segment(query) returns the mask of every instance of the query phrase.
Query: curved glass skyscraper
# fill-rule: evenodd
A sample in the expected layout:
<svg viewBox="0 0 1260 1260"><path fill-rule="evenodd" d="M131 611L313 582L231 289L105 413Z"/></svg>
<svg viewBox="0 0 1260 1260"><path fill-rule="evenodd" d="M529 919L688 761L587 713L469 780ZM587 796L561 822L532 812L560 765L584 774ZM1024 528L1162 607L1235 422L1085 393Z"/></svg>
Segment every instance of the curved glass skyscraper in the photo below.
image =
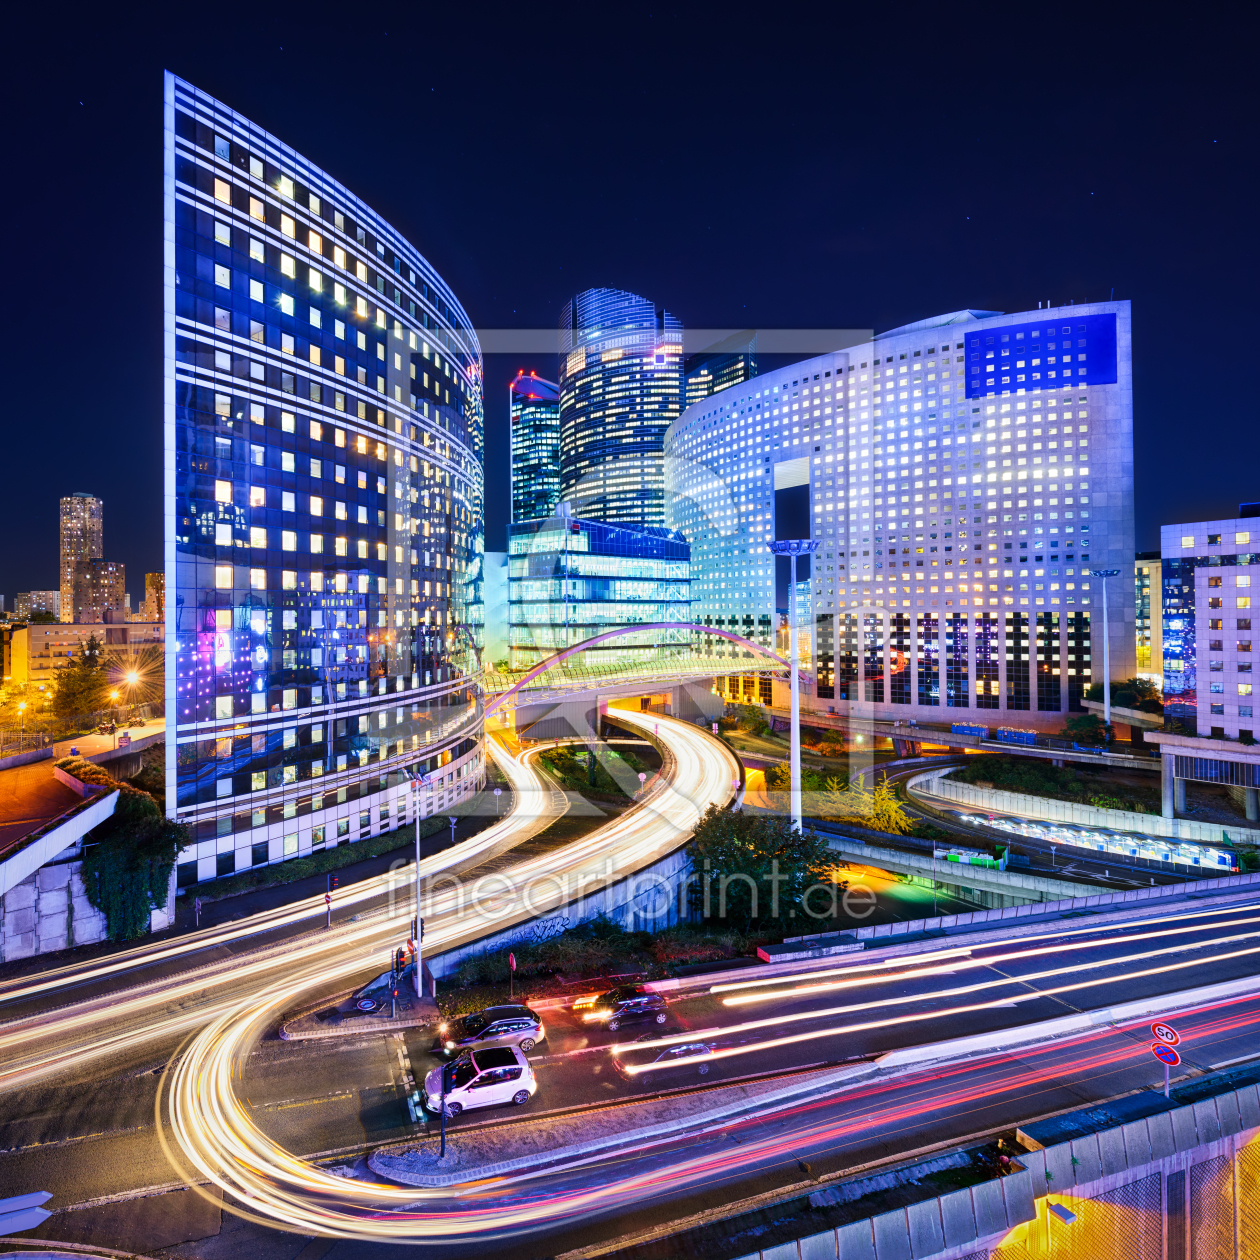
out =
<svg viewBox="0 0 1260 1260"><path fill-rule="evenodd" d="M428 774L420 811L435 812L472 793L483 777L482 724L474 677L483 516L483 378L480 345L458 300L417 250L353 194L269 134L195 88L168 74L165 102L167 810L191 829L195 850L182 855L178 878L185 884L359 838L401 824L411 809L404 768Z"/></svg>
<svg viewBox="0 0 1260 1260"><path fill-rule="evenodd" d="M509 414L511 457L511 520L515 522L550 517L556 508L560 489L560 440L558 390L554 383L521 371L509 386Z"/></svg>
<svg viewBox="0 0 1260 1260"><path fill-rule="evenodd" d="M623 291L602 288L584 291L567 303L561 317L560 374L561 498L570 502L573 516L632 526L665 526L663 443L666 427L681 414L683 397L683 330L680 321L645 298Z"/></svg>

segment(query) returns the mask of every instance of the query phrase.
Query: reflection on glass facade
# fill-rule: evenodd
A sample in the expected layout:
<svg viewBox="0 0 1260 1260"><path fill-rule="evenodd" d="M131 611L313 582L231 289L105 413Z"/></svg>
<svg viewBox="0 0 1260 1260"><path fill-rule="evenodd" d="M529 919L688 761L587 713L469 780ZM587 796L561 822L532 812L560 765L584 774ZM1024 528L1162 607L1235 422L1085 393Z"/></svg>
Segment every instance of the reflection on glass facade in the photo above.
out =
<svg viewBox="0 0 1260 1260"><path fill-rule="evenodd" d="M178 870L182 884L297 855L400 825L410 807L402 768L417 767L430 776L421 807L426 814L468 796L484 774L475 668L483 511L482 360L468 318L449 289L416 249L335 180L239 115L179 79L167 75L165 125L167 728L168 807L194 836Z"/></svg>
<svg viewBox="0 0 1260 1260"><path fill-rule="evenodd" d="M736 334L702 352L687 356L684 366L685 388L685 406L689 406L725 389L744 382L757 375L757 347L755 330L749 330Z"/></svg>
<svg viewBox="0 0 1260 1260"><path fill-rule="evenodd" d="M629 525L659 527L665 526L663 451L665 430L682 411L682 325L678 319L636 294L610 289L591 289L577 295L563 309L560 327L561 494L579 517Z"/></svg>
<svg viewBox="0 0 1260 1260"><path fill-rule="evenodd" d="M690 620L690 547L677 535L663 529L630 529L565 515L509 525L509 647L512 668L528 667L556 651L617 627L646 623L679 623L680 629L627 634L580 654L579 665L614 666L687 652L691 634L680 625Z"/></svg>
<svg viewBox="0 0 1260 1260"><path fill-rule="evenodd" d="M521 521L549 517L555 512L560 492L560 431L558 386L532 373L519 372L509 387L509 411L511 458L511 521Z"/></svg>

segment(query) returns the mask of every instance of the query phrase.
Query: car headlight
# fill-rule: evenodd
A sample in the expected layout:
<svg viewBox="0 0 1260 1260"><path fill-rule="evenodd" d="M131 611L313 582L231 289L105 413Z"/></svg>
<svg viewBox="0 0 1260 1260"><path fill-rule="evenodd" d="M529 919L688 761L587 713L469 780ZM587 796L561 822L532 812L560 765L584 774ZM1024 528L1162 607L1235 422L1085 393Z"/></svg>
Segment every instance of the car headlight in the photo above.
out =
<svg viewBox="0 0 1260 1260"><path fill-rule="evenodd" d="M448 1050L453 1050L456 1046L456 1042L447 1040L445 1043L445 1048Z"/></svg>
<svg viewBox="0 0 1260 1260"><path fill-rule="evenodd" d="M441 1023L438 1030L440 1034L444 1034L448 1029L448 1023Z"/></svg>

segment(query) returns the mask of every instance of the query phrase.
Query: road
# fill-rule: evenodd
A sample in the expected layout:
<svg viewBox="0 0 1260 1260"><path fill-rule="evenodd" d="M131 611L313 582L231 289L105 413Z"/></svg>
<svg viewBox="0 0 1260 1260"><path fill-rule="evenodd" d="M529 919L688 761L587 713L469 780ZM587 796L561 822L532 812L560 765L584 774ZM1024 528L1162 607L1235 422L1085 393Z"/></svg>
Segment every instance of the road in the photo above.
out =
<svg viewBox="0 0 1260 1260"><path fill-rule="evenodd" d="M1125 923L1093 926L1075 920L1026 936L934 950L890 964L845 962L782 983L749 981L671 1005L672 1020L654 1046L704 1041L714 1047L705 1086L755 1073L878 1054L889 1049L1002 1028L1254 974L1260 954L1260 900L1243 900L1223 907L1191 903L1129 918ZM294 1077L254 1054L248 1013L238 1010L200 1034L172 1070L170 1081L173 1127L180 1154L190 1167L274 1220L358 1239L421 1238L448 1243L474 1235L483 1240L505 1237L527 1225L547 1231L579 1215L598 1218L641 1201L648 1184L626 1173L623 1155L612 1178L596 1170L562 1186L507 1180L493 1203L343 1180L291 1158L300 1150L351 1148L373 1109L391 1119L381 1096L347 1091L288 1098L283 1115L264 1091ZM644 1051L622 1049L631 1079L615 1070L613 1046L632 1041L637 1031L593 1032L576 1017L549 1014L545 1052L536 1056L540 1090L526 1107L508 1111L512 1119L557 1108L597 1104L700 1081L689 1067L643 1072ZM677 1146L682 1154L653 1194L712 1191L710 1165L690 1163L691 1137ZM962 1123L957 1101L929 1088L920 1106ZM762 1162L722 1159L723 1179L761 1176ZM411 1062L421 1074L431 1062L421 1039L408 1038ZM462 1115L450 1128L486 1122L489 1114ZM418 1203L439 1214L401 1212L402 1205ZM1243 1024L1250 1030L1260 1011L1253 1003ZM829 1129L811 1139L825 1145L834 1136ZM991 1088L968 1080L956 1088ZM762 1153L782 1159L782 1148Z"/></svg>

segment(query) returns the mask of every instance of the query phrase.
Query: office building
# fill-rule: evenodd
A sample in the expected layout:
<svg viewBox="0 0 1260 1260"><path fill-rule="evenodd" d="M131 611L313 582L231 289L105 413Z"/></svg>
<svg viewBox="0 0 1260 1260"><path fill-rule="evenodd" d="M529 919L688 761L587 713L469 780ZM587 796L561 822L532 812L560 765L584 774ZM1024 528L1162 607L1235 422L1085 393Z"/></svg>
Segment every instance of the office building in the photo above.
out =
<svg viewBox="0 0 1260 1260"><path fill-rule="evenodd" d="M61 620L74 623L76 608L74 589L77 562L100 559L103 555L103 505L101 500L83 491L60 499L60 566Z"/></svg>
<svg viewBox="0 0 1260 1260"><path fill-rule="evenodd" d="M1163 611L1163 690L1166 719L1178 722L1190 734L1251 738L1255 731L1254 711L1252 591L1260 586L1260 529L1256 517L1240 514L1237 518L1163 526L1161 532Z"/></svg>
<svg viewBox="0 0 1260 1260"><path fill-rule="evenodd" d="M145 596L138 614L139 620L151 622L162 622L165 618L165 573L147 573L145 577Z"/></svg>
<svg viewBox="0 0 1260 1260"><path fill-rule="evenodd" d="M560 496L560 430L558 386L539 377L534 373L519 372L509 387L510 452L511 466L511 520L515 522L549 517L554 513Z"/></svg>
<svg viewBox="0 0 1260 1260"><path fill-rule="evenodd" d="M1138 552L1135 559L1135 642L1137 675L1163 684L1161 556L1159 552Z"/></svg>
<svg viewBox="0 0 1260 1260"><path fill-rule="evenodd" d="M60 619L61 611L61 590L55 591L40 591L20 592L15 596L14 615L15 619L24 620L37 613L46 613Z"/></svg>
<svg viewBox="0 0 1260 1260"><path fill-rule="evenodd" d="M690 549L680 536L662 528L629 528L570 516L564 502L559 513L548 519L514 523L509 528L509 655L512 668L528 668L556 651L618 627L647 623L686 623L690 614ZM681 629L630 633L579 654L571 664L604 668L687 653L691 634Z"/></svg>
<svg viewBox="0 0 1260 1260"><path fill-rule="evenodd" d="M993 710L993 721L1057 730L1098 673L1102 646L1092 635L1101 611L1101 586L1090 569L1119 568L1109 592L1112 671L1118 679L1134 673L1133 532L1132 392L1129 303L1112 302L1015 314L961 311L895 329L861 345L770 372L693 405L671 428L666 439L668 523L692 543L693 620L734 630L771 624L786 611L786 561L774 562L765 547L775 537L813 537L820 548L798 575L810 594L802 613L813 680L806 708L927 721L949 720L943 709Z"/></svg>
<svg viewBox="0 0 1260 1260"><path fill-rule="evenodd" d="M104 621L106 612L125 612L127 604L125 588L125 564L98 558L89 560L76 560L72 567L73 622L98 624Z"/></svg>
<svg viewBox="0 0 1260 1260"><path fill-rule="evenodd" d="M565 304L561 319L559 387L561 450L561 495L577 517L631 526L663 527L665 521L662 455L665 430L682 411L682 325L676 318L647 299L628 292L604 288L584 291Z"/></svg>
<svg viewBox="0 0 1260 1260"><path fill-rule="evenodd" d="M349 190L263 129L191 85L168 75L165 82L166 576L171 586L166 653L167 808L193 835L177 871L185 884L376 834L414 817L408 771L427 775L418 806L424 816L467 799L483 779L482 724L473 685L483 527L483 364L472 323L452 291L414 246Z"/></svg>
<svg viewBox="0 0 1260 1260"><path fill-rule="evenodd" d="M702 400L731 386L740 384L757 375L756 334L754 330L748 330L731 336L701 352L686 357L684 365L685 406L689 407Z"/></svg>

